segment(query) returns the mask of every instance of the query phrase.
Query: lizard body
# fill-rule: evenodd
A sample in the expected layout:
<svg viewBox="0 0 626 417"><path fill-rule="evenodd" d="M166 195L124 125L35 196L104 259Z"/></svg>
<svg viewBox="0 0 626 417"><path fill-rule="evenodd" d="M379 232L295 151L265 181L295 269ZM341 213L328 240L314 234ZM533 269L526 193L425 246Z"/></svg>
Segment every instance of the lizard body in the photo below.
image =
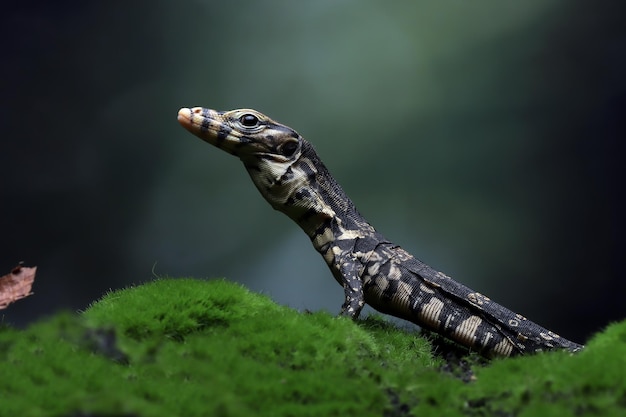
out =
<svg viewBox="0 0 626 417"><path fill-rule="evenodd" d="M514 355L556 349L566 349L573 352L580 350L583 346L563 338L518 314L511 311L423 263L376 231L359 213L354 205L327 170L310 143L293 130L254 110L244 109L221 112L200 107L179 109L178 120L183 127L203 140L239 158L242 162L257 188L273 208L284 213L297 223L310 238L315 248L323 257L337 282L344 288L345 300L340 313L356 319L365 303L381 312L402 318L438 333L488 357Z"/></svg>

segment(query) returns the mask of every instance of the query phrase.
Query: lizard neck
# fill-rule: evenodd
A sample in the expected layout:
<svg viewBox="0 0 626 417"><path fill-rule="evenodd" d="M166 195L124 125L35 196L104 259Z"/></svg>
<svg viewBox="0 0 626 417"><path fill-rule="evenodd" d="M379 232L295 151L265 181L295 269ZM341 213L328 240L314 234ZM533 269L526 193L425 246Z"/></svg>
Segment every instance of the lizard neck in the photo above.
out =
<svg viewBox="0 0 626 417"><path fill-rule="evenodd" d="M318 252L325 253L331 243L337 240L355 239L376 233L374 228L360 215L353 203L334 179L315 151L311 144L304 140L300 156L286 168L275 169L271 160L267 159L244 160L244 165L258 189L273 208L284 213L300 226L312 241Z"/></svg>

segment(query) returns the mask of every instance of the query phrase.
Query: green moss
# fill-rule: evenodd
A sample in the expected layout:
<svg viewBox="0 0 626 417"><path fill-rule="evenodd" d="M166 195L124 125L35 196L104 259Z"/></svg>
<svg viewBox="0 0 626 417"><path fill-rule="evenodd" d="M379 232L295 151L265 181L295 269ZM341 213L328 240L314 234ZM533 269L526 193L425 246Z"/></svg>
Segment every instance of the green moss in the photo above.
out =
<svg viewBox="0 0 626 417"><path fill-rule="evenodd" d="M141 416L245 416L256 415L287 416L397 416L401 415L450 416L622 415L626 410L626 383L622 375L626 367L626 322L615 324L594 338L583 352L574 356L561 352L493 361L487 366L474 365L475 380L467 384L447 372L442 360L432 356L430 343L418 334L400 329L376 316L356 323L324 313L304 314L275 304L268 298L226 281L173 280L169 279L110 293L80 315L62 314L21 331L0 327L0 416L136 415Z"/></svg>
<svg viewBox="0 0 626 417"><path fill-rule="evenodd" d="M609 326L603 333L596 335L581 353L574 355L564 352L552 352L529 356L494 360L488 366L476 369L476 380L470 384L460 384L456 381L442 380L440 384L426 387L422 392L423 398L433 398L430 402L422 402L414 411L416 415L436 415L435 411L450 410L451 415L456 412L471 416L497 415L526 416L562 416L577 415L620 416L626 414L626 321Z"/></svg>

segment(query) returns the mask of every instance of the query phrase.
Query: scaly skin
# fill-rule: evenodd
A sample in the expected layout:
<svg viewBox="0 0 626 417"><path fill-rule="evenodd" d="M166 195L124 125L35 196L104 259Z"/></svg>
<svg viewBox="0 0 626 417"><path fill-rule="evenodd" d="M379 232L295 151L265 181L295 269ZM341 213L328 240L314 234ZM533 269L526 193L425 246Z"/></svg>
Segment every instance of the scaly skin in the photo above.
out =
<svg viewBox="0 0 626 417"><path fill-rule="evenodd" d="M322 255L336 280L344 287L345 300L340 313L357 319L365 302L382 312L405 319L438 333L488 357L513 355L565 348L573 353L584 347L566 339L511 311L426 265L376 231L359 213L352 202L333 178L310 144L292 129L276 122L255 110L243 109L221 112L199 107L179 109L178 120L183 127L203 140L239 158L243 163L255 185L273 208L284 213L299 225L310 238L316 250Z"/></svg>

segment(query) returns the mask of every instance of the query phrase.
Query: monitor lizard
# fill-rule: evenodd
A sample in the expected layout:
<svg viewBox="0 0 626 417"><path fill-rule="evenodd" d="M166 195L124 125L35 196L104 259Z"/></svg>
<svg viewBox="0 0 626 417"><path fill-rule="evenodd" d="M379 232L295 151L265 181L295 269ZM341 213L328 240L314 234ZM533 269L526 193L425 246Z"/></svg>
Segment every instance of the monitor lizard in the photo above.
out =
<svg viewBox="0 0 626 417"><path fill-rule="evenodd" d="M356 319L366 303L381 312L407 320L437 333L487 357L510 356L556 349L565 349L575 353L584 346L568 340L508 309L423 263L376 231L360 214L353 203L334 179L318 156L312 145L294 130L253 109L240 109L222 112L200 107L180 108L177 119L185 129L214 146L237 157L242 161L254 184L273 208L284 213L299 225L312 241L314 247L323 257L336 280L344 288L345 298L340 314Z"/></svg>

